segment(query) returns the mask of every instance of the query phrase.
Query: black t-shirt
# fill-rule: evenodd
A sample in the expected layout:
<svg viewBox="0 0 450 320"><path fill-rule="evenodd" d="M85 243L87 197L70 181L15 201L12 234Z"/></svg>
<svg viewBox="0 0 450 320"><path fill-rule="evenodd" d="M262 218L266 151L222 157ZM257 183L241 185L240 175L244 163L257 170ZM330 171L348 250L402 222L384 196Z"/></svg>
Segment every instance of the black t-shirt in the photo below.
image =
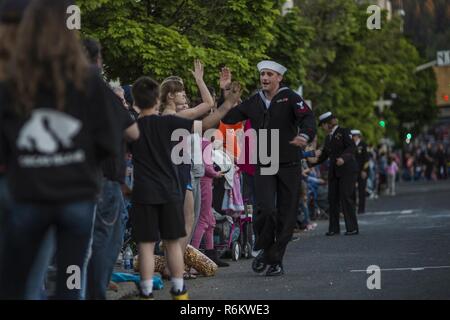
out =
<svg viewBox="0 0 450 320"><path fill-rule="evenodd" d="M2 123L1 131L5 139L8 181L13 197L19 202L62 203L77 201L94 200L99 191L101 172L99 163L108 157L117 155L119 142L122 137L116 127L108 93L109 88L95 71L91 71L86 79L84 92L80 92L71 84L67 84L64 111L56 110L53 91L39 88L33 109L29 116L21 116L13 109L14 98L5 84L0 84L0 104Z"/></svg>
<svg viewBox="0 0 450 320"><path fill-rule="evenodd" d="M118 156L112 157L106 160L102 164L103 176L112 181L115 181L120 183L124 183L125 177L126 166L125 159L125 141L123 140L120 144L119 152ZM111 100L111 106L114 113L114 117L116 121L116 128L123 133L123 131L130 127L135 122L134 120L128 111L122 104L121 100L116 96L111 89L108 94Z"/></svg>
<svg viewBox="0 0 450 320"><path fill-rule="evenodd" d="M161 204L174 202L178 202L182 200L181 191L177 169L171 159L171 155L173 143L171 137L174 130L179 129L183 129L187 130L187 134L192 131L193 121L170 115L164 116L152 115L143 117L138 120L138 124L140 132L140 138L136 141L132 143L132 148L134 171L134 184L132 198L133 203L146 204Z"/></svg>
<svg viewBox="0 0 450 320"><path fill-rule="evenodd" d="M133 118L137 121L139 117L139 113L132 107L129 107L128 110Z"/></svg>
<svg viewBox="0 0 450 320"><path fill-rule="evenodd" d="M6 166L6 161L4 147L4 140L2 132L0 130L0 176L2 176L5 174ZM2 116L0 114L0 128L3 128L2 120ZM0 105L0 110L2 109Z"/></svg>
<svg viewBox="0 0 450 320"><path fill-rule="evenodd" d="M4 158L3 149L2 151L1 140L0 142L0 176L2 176L4 175L6 170L6 166Z"/></svg>
<svg viewBox="0 0 450 320"><path fill-rule="evenodd" d="M136 123L139 117L139 113L132 107L130 107L129 106L128 111L130 115L133 119ZM126 151L127 153L131 153L131 143L127 143L126 146Z"/></svg>

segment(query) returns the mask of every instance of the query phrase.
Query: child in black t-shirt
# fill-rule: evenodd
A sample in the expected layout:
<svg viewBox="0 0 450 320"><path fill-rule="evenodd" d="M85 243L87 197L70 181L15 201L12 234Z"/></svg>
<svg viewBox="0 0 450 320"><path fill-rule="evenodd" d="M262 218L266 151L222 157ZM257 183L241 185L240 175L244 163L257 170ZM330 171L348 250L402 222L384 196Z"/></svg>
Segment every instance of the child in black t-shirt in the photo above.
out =
<svg viewBox="0 0 450 320"><path fill-rule="evenodd" d="M156 242L162 239L165 246L167 260L173 286L171 292L173 299L180 300L189 299L183 280L184 264L182 250L178 240L186 235L182 203L182 195L176 168L172 160L172 134L174 130L181 129L185 130L186 135L193 131L194 127L200 126L205 130L212 127L221 120L240 97L240 86L235 82L232 92L220 109L200 122L181 118L175 115L159 116L159 109L160 104L158 83L147 77L140 77L133 86L132 92L135 103L142 111L138 120L138 124L141 134L140 138L132 144L134 171L134 187L132 197L133 206L130 212L130 216L133 229L133 236L139 247L139 267L141 275L140 291L142 299L154 299L152 294L154 266L154 248Z"/></svg>

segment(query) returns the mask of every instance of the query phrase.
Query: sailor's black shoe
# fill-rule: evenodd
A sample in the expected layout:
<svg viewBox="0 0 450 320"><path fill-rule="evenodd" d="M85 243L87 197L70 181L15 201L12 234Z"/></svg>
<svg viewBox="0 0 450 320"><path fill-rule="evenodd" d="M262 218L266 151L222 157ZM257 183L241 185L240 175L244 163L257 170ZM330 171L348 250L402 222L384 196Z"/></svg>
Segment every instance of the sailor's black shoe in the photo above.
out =
<svg viewBox="0 0 450 320"><path fill-rule="evenodd" d="M266 276L280 276L284 274L284 272L283 268L281 264L272 264L274 265L270 265L266 273Z"/></svg>
<svg viewBox="0 0 450 320"><path fill-rule="evenodd" d="M264 260L264 253L262 249L259 254L255 257L252 263L252 268L254 272L259 273L263 272L266 269L267 265L265 261Z"/></svg>

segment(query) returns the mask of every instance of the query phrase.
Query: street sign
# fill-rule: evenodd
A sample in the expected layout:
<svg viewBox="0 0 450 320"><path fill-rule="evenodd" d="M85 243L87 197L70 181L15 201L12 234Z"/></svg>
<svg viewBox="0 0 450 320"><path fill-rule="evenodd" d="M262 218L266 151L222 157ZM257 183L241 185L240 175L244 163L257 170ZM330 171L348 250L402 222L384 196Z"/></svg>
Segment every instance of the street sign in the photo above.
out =
<svg viewBox="0 0 450 320"><path fill-rule="evenodd" d="M373 103L373 105L378 107L379 110L382 114L384 111L385 107L389 107L392 106L393 102L392 100L383 100L383 99L381 96L380 99L377 101Z"/></svg>
<svg viewBox="0 0 450 320"><path fill-rule="evenodd" d="M450 66L450 50L446 51L438 51L437 54L437 65L440 66Z"/></svg>

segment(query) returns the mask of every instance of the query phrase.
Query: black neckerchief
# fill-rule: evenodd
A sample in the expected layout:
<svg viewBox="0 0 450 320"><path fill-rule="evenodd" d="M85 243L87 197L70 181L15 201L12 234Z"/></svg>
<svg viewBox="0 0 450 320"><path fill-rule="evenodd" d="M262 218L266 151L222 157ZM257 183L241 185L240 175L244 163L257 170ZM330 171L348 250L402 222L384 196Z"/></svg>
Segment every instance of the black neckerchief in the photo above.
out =
<svg viewBox="0 0 450 320"><path fill-rule="evenodd" d="M290 88L287 87L280 87L277 91L276 93L270 101L270 104L268 109L266 106L265 100L267 100L263 90L258 90L258 92L260 99L260 108L262 108L263 114L263 120L261 125L260 123L260 128L264 129L268 129L269 125L270 117L270 115L268 111L270 108L272 104L272 102L280 93L281 92L286 90Z"/></svg>

